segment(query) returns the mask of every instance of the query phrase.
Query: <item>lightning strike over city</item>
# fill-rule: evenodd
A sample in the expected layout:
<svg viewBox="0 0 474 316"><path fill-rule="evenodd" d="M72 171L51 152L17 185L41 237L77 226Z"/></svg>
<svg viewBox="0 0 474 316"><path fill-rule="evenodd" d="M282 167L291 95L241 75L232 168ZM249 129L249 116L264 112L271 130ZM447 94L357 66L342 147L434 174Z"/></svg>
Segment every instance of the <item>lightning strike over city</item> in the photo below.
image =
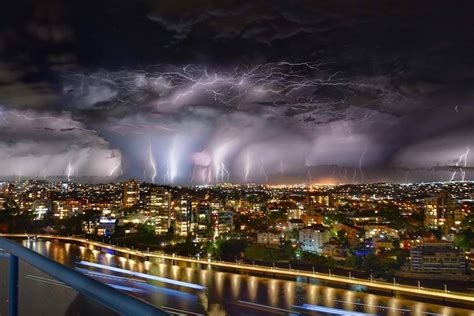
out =
<svg viewBox="0 0 474 316"><path fill-rule="evenodd" d="M44 0L9 1L0 14L0 272L0 315L301 315L473 315L474 235L474 30L471 1L349 1L268 1Z"/></svg>

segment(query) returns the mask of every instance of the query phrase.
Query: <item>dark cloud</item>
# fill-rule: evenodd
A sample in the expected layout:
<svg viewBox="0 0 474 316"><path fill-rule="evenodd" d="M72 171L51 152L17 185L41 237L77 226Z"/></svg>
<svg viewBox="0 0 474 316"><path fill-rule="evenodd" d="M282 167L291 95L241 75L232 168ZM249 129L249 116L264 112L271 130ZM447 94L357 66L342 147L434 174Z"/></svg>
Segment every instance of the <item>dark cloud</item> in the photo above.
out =
<svg viewBox="0 0 474 316"><path fill-rule="evenodd" d="M109 159L120 159L127 176L151 178L150 162L154 160L157 170L156 181L181 182L231 179L237 181L262 181L284 179L334 178L338 181L364 181L450 178L460 156L472 147L474 68L474 32L468 2L449 3L438 1L411 2L407 1L333 1L322 3L311 1L217 1L132 1L84 1L67 3L52 0L12 2L10 11L0 21L0 130L5 139L0 154L8 153L9 160L27 164L22 158L43 148L51 149L58 169L51 169L51 174L61 173L76 153L84 170L93 170L91 159L99 159L95 166L111 171L102 163ZM32 175L34 168L44 170L45 161L37 160L25 174ZM468 171L472 161L469 153L463 163ZM120 175L115 163L112 176ZM65 124L56 125L55 117ZM22 168L16 165L10 171Z"/></svg>

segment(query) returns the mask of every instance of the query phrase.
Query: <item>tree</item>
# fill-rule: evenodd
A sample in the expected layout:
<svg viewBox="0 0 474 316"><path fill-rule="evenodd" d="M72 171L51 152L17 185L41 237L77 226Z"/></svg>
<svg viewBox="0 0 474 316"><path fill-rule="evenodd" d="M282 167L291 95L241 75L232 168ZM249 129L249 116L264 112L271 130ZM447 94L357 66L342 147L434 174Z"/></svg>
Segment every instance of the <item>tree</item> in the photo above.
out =
<svg viewBox="0 0 474 316"><path fill-rule="evenodd" d="M438 229L431 228L433 229L429 229L429 233L431 233L437 240L441 240L443 234L441 230L442 229L436 228Z"/></svg>
<svg viewBox="0 0 474 316"><path fill-rule="evenodd" d="M462 231L457 235L456 236L454 241L455 245L464 250L467 251L474 247L474 233L470 228L467 229Z"/></svg>
<svg viewBox="0 0 474 316"><path fill-rule="evenodd" d="M226 261L233 261L241 258L243 253L245 249L248 245L245 240L235 239L226 240L224 239L217 239L214 246L210 249L214 251L214 257Z"/></svg>
<svg viewBox="0 0 474 316"><path fill-rule="evenodd" d="M253 244L246 248L245 247L244 255L245 253L245 258L249 260L255 260L270 263L276 261L280 259L280 256L279 249L271 248L259 245Z"/></svg>
<svg viewBox="0 0 474 316"><path fill-rule="evenodd" d="M283 241L281 247L280 246L281 251L282 259L286 260L290 260L295 257L295 252L296 248L291 241L287 240L288 241Z"/></svg>

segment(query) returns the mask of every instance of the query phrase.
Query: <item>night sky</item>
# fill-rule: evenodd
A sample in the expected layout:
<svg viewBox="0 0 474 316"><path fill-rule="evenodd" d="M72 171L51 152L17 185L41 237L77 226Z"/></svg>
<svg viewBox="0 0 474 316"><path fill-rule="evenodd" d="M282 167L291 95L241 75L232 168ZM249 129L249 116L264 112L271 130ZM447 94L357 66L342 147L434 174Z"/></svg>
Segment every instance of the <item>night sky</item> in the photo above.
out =
<svg viewBox="0 0 474 316"><path fill-rule="evenodd" d="M474 23L468 1L141 1L20 1L6 3L0 14L0 179L51 179L59 177L87 181L112 181L131 177L155 183L190 184L213 183L225 181L268 183L310 182L337 183L440 181L474 180Z"/></svg>

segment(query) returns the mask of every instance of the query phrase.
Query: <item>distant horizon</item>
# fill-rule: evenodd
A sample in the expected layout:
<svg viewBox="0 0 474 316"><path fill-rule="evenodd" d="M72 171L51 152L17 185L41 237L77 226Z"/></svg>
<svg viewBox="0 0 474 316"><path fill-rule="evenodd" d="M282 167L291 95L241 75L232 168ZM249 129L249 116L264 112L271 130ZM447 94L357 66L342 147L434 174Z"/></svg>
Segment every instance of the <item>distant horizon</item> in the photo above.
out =
<svg viewBox="0 0 474 316"><path fill-rule="evenodd" d="M174 183L176 184L162 183L153 183L135 178L124 178L107 181L87 182L79 180L79 182L76 178L68 180L63 177L49 177L46 179L39 179L31 178L18 180L8 179L0 179L0 183L11 183L18 182L37 181L49 183L77 183L89 185L108 184L120 184L132 180L142 184L146 184L155 186L172 187L215 187L224 185L247 186L245 185L268 186L338 186L351 185L355 186L360 185L381 185L385 184L406 185L433 184L453 184L474 183L474 180L441 181L425 181L401 182L379 181L360 183L353 183L349 182L345 183L341 183L303 182L269 183L250 182L246 183L234 182L204 183L184 184ZM91 178L89 177L81 177L84 178Z"/></svg>

